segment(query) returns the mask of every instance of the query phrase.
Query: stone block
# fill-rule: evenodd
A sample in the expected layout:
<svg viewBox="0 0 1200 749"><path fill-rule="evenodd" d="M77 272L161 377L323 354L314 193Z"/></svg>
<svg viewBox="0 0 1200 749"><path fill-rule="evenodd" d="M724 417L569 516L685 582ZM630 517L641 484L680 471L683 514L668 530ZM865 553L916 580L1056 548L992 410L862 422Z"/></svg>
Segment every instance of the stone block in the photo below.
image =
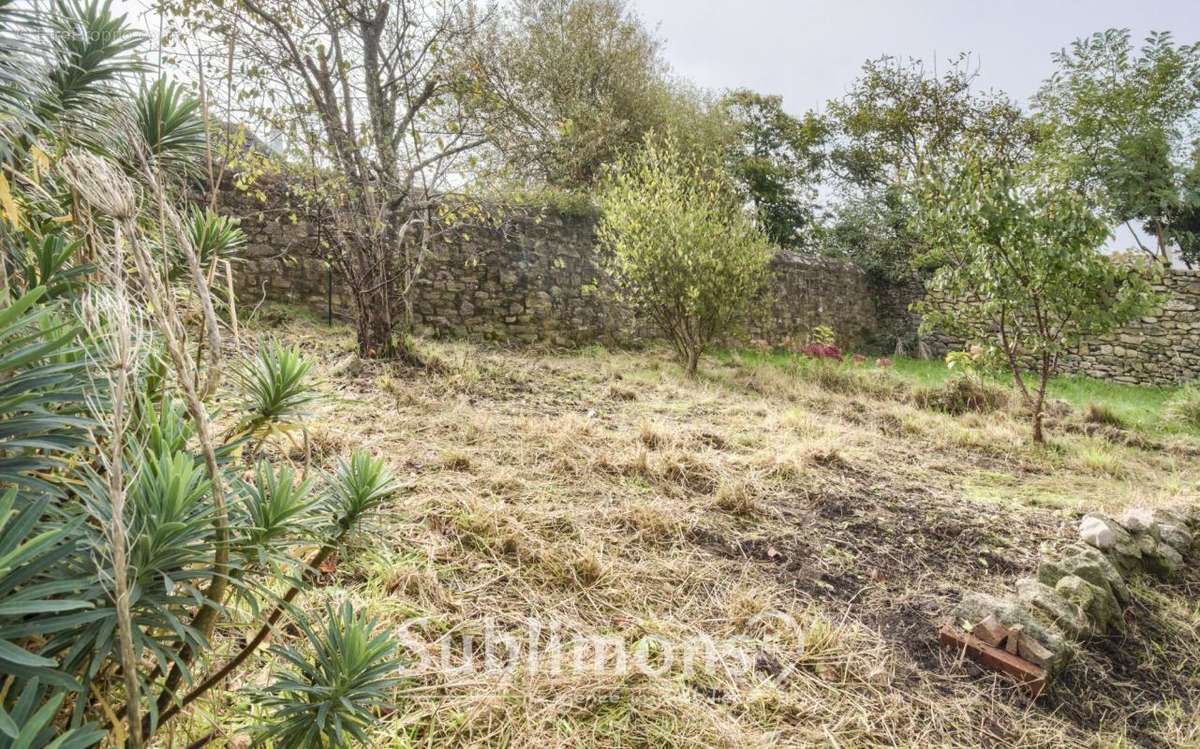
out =
<svg viewBox="0 0 1200 749"><path fill-rule="evenodd" d="M1084 611L1076 604L1067 600L1057 593L1056 589L1031 578L1023 578L1016 583L1018 599L1028 607L1035 617L1061 630L1068 638L1082 640L1091 634L1091 624Z"/></svg>
<svg viewBox="0 0 1200 749"><path fill-rule="evenodd" d="M1119 603L1107 585L1096 585L1076 575L1067 575L1057 582L1054 589L1059 596L1080 608L1090 620L1091 628L1094 633L1103 633L1113 629L1124 633L1125 626Z"/></svg>

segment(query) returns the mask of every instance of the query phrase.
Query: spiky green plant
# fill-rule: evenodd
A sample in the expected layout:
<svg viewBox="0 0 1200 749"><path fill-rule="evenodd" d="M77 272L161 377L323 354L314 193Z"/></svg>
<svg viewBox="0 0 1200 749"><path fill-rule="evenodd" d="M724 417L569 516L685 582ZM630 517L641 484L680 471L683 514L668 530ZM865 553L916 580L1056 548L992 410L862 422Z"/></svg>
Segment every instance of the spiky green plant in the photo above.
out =
<svg viewBox="0 0 1200 749"><path fill-rule="evenodd" d="M206 145L206 132L201 116L200 101L189 94L182 84L161 77L148 85L143 84L134 102L134 116L150 157L158 168L167 173L181 175L193 174L198 171Z"/></svg>
<svg viewBox="0 0 1200 749"><path fill-rule="evenodd" d="M50 44L52 51L46 95L38 102L35 111L46 121L58 120L79 124L93 124L107 111L112 101L118 100L126 77L143 69L133 52L146 38L131 27L125 16L113 13L111 0L83 2L79 0L58 0L50 17L52 31Z"/></svg>
<svg viewBox="0 0 1200 749"><path fill-rule="evenodd" d="M332 516L340 533L344 533L375 511L399 490L399 485L385 462L381 459L372 458L366 451L360 449L352 452L349 460L341 459L332 480L328 502Z"/></svg>
<svg viewBox="0 0 1200 749"><path fill-rule="evenodd" d="M273 683L265 690L262 703L270 712L263 734L279 749L305 749L312 747L343 749L369 741L365 728L374 720L374 711L391 703L393 690L401 681L395 676L397 644L375 621L355 613L350 604L345 602L338 612L326 606L324 627L315 631L307 622L300 622L310 652L287 646L275 647L270 651L292 667L276 672Z"/></svg>
<svg viewBox="0 0 1200 749"><path fill-rule="evenodd" d="M39 123L28 105L29 100L40 96L46 84L45 76L41 75L40 62L46 51L41 41L41 33L44 29L44 18L16 0L0 0L0 47L5 51L0 57L0 160L5 159L16 136Z"/></svg>
<svg viewBox="0 0 1200 749"><path fill-rule="evenodd" d="M0 749L28 749L35 746L44 749L85 749L96 745L105 737L104 732L91 726L63 729L54 722L56 714L61 708L67 695L64 691L50 691L35 678L24 683L14 703L11 713L5 713L0 719Z"/></svg>
<svg viewBox="0 0 1200 749"><path fill-rule="evenodd" d="M276 470L268 462L260 461L255 467L253 481L246 485L243 492L245 516L243 522L244 528L239 541L239 548L243 555L261 565L267 565L270 550L305 536L310 520L310 514L317 502L312 493L312 481L300 478L290 466L282 465Z"/></svg>
<svg viewBox="0 0 1200 749"><path fill-rule="evenodd" d="M13 275L19 277L26 288L45 287L47 298L68 298L76 295L85 284L89 274L95 270L92 264L78 261L78 254L83 244L81 240L72 238L57 231L41 234L29 230L23 235L25 249L19 266L13 268Z"/></svg>
<svg viewBox="0 0 1200 749"><path fill-rule="evenodd" d="M234 379L240 394L240 406L245 415L240 427L241 433L261 441L274 434L288 431L304 413L307 406L319 397L307 379L313 365L297 348L274 341L261 347L255 356L244 361L235 371Z"/></svg>
<svg viewBox="0 0 1200 749"><path fill-rule="evenodd" d="M193 207L187 217L186 230L199 259L201 267L207 269L217 260L234 260L238 258L246 243L245 235L240 228L238 220L218 213L209 208Z"/></svg>
<svg viewBox="0 0 1200 749"><path fill-rule="evenodd" d="M78 356L74 340L77 328L62 323L51 306L35 306L46 290L40 287L7 304L0 293L0 486L19 485L45 490L54 489L41 475L59 465L60 457L85 443L85 430L92 425L82 410L83 361Z"/></svg>

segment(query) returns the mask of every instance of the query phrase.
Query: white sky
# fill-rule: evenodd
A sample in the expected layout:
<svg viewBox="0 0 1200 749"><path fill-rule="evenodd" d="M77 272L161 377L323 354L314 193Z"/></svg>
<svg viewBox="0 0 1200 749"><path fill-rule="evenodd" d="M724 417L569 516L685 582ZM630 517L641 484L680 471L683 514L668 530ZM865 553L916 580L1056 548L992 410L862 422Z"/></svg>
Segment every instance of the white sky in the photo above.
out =
<svg viewBox="0 0 1200 749"><path fill-rule="evenodd" d="M665 56L676 72L697 84L715 90L745 86L766 94L782 94L786 108L795 113L822 106L825 101L843 94L864 60L885 54L944 61L962 51L977 54L982 86L999 88L1020 102L1026 101L1052 69L1050 55L1076 38L1112 27L1130 28L1138 40L1151 30L1168 30L1182 43L1200 41L1200 0L1095 0L1089 3L1060 0L993 0L987 3L945 0L630 0L645 22L665 41Z"/></svg>

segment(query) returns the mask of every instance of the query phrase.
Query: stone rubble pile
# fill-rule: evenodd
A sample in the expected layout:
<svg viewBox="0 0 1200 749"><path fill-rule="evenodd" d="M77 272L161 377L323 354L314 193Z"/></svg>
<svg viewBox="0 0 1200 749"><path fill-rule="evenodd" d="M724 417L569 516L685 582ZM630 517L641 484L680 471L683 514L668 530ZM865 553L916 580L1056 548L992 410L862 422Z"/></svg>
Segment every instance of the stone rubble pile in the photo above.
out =
<svg viewBox="0 0 1200 749"><path fill-rule="evenodd" d="M1034 577L1017 580L1015 594L1001 597L975 592L967 593L954 611L955 623L963 626L976 638L992 648L1002 648L1043 669L1048 680L1066 662L1074 645L1094 636L1125 632L1123 609L1131 599L1125 578L1141 572L1166 579L1176 574L1190 558L1200 554L1200 507L1132 508L1116 520L1101 513L1089 513L1078 522L1079 541L1056 558L1043 558Z"/></svg>

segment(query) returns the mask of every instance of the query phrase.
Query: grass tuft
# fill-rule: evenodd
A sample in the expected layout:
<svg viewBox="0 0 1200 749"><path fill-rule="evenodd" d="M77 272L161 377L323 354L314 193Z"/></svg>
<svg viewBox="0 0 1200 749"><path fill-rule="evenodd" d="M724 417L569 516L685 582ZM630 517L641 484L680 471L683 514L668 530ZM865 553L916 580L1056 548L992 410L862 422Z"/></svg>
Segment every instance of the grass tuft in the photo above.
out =
<svg viewBox="0 0 1200 749"><path fill-rule="evenodd" d="M1200 430L1200 385L1190 385L1179 390L1166 404L1165 415L1169 422L1178 426L1196 430Z"/></svg>
<svg viewBox="0 0 1200 749"><path fill-rule="evenodd" d="M951 378L938 385L919 387L913 394L914 401L921 407L954 415L973 413L987 414L1007 408L1010 402L1009 391L989 383L978 377L970 375L960 375Z"/></svg>
<svg viewBox="0 0 1200 749"><path fill-rule="evenodd" d="M1106 404L1097 402L1089 402L1083 414L1083 418L1086 423L1108 426L1122 429L1127 428L1128 424L1112 407Z"/></svg>

